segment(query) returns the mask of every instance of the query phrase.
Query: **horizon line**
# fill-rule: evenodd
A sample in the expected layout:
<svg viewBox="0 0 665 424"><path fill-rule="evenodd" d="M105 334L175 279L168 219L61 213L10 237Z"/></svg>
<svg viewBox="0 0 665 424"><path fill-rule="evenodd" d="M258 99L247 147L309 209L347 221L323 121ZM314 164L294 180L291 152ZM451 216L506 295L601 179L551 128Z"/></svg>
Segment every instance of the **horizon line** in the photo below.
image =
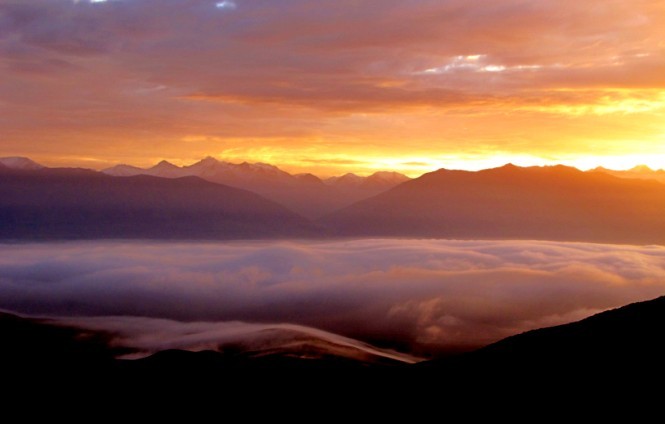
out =
<svg viewBox="0 0 665 424"><path fill-rule="evenodd" d="M502 164L482 168L474 167L467 168L451 167L441 167L415 174L393 169L379 169L368 173L350 171L339 174L322 176L313 172L291 172L286 170L280 165L273 163L259 161L253 162L246 160L236 162L209 155L190 163L179 165L173 161L165 158L159 159L152 165L146 167L120 162L110 166L96 167L87 167L72 165L63 166L59 165L53 166L43 164L51 161L39 161L25 155L13 155L9 156L0 156L0 160L15 159L28 160L42 167L52 169L62 168L85 169L103 173L116 167L125 166L147 171L163 162L178 168L183 169L193 166L206 160L212 159L219 163L224 163L235 166L248 165L267 165L293 176L304 175L312 175L322 180L352 175L364 178L380 173L397 173L412 179L418 178L426 174L442 170L472 172L478 172L512 166L523 168L540 168L561 166L576 169L582 172L587 172L597 170L603 170L615 172L657 172L661 171L665 172L665 168L654 169L654 168L642 163L627 168L617 169L601 165L586 167L581 167L568 164L563 161L527 164L517 163L508 159Z"/></svg>

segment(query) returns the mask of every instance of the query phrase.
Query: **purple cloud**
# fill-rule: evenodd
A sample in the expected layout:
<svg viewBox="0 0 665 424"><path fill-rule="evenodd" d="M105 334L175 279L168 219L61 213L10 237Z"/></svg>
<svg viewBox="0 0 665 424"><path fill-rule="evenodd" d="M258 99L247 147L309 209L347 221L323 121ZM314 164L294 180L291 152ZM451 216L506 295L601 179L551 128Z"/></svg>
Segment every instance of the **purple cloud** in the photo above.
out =
<svg viewBox="0 0 665 424"><path fill-rule="evenodd" d="M29 0L20 2L0 1L0 113L5 154L26 154L55 155L53 144L75 156L116 158L140 150L152 156L177 157L185 150L200 157L229 148L258 144L257 137L301 137L307 140L348 138L348 126L358 124L339 120L356 114L389 115L403 112L425 118L433 111L474 116L481 112L503 114L507 108L524 113L558 113L577 107L584 111L616 94L604 89L617 88L650 111L662 104L658 95L665 83L665 62L658 41L664 34L662 2L645 0L628 2L503 0L492 2L422 0L418 1L318 1L315 6L303 0L280 1L144 0L98 2L59 0ZM225 142L208 143L195 152L182 146L182 138L193 135L221 136ZM464 58L479 56L483 65L475 67ZM453 145L441 140L442 150ZM453 72L425 72L452 68Z"/></svg>
<svg viewBox="0 0 665 424"><path fill-rule="evenodd" d="M643 247L524 241L361 240L357 241L309 242L168 243L98 243L0 244L0 308L35 315L68 316L137 316L186 321L269 323L307 326L370 342L378 341L416 353L428 353L479 346L530 329L573 321L606 309L658 296L665 292L665 251L661 246Z"/></svg>

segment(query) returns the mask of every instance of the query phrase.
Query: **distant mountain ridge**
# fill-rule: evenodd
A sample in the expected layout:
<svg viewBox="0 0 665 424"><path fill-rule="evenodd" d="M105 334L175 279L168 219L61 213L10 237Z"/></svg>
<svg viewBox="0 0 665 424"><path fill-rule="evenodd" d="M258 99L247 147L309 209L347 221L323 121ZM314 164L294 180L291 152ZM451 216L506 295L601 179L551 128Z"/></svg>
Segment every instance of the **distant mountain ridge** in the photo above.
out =
<svg viewBox="0 0 665 424"><path fill-rule="evenodd" d="M170 179L141 175L123 178L113 177L90 170L46 168L34 170L4 168L0 173L0 238L7 239L252 239L308 237L319 234L319 229L309 221L280 205L252 192L209 182L197 177Z"/></svg>
<svg viewBox="0 0 665 424"><path fill-rule="evenodd" d="M654 170L645 165L639 165L627 170L613 170L602 167L598 167L591 170L588 172L597 172L604 173L622 178L626 178L655 180L665 184L665 170L663 169Z"/></svg>
<svg viewBox="0 0 665 424"><path fill-rule="evenodd" d="M113 172L124 177L114 177L94 171L78 169L66 172L107 177L121 186L126 178L134 181L139 177L152 177L160 180L198 178L226 187L243 188L309 218L300 222L318 230L307 234L329 237L409 237L479 239L525 239L640 244L665 244L665 185L652 179L620 178L599 171L585 172L567 166L523 167L511 165L474 172L442 169L398 184L403 176L397 173L381 172L369 177L360 177L350 174L324 181L311 174L291 175L270 164L229 164L210 157L189 166L181 167L163 161L146 170L128 166L115 167ZM53 168L35 168L34 164L24 159L0 161L0 171L31 172L44 174L66 171ZM216 237L208 233L203 238L229 237L220 232ZM245 234L237 233L233 237L252 237L251 231ZM358 201L340 209L336 207L352 200ZM329 213L319 219L310 219L325 211ZM0 208L12 209L0 199ZM656 172L640 167L635 172ZM378 190L379 194L370 196L371 190ZM266 210L274 210L275 204Z"/></svg>
<svg viewBox="0 0 665 424"><path fill-rule="evenodd" d="M341 237L408 237L506 239L530 239L616 243L665 244L665 185L655 181L617 178L603 173L590 173L563 166L521 168L513 165L475 172L442 170L429 173L368 199L359 202L323 218L319 222Z"/></svg>
<svg viewBox="0 0 665 424"><path fill-rule="evenodd" d="M323 180L312 174L304 174L292 175L271 164L245 162L237 164L217 160L211 156L188 166L179 167L167 161L162 161L150 168L144 169L128 165L119 165L100 171L108 175L125 177L145 174L165 178L177 178L185 176L196 176L206 180L252 191L277 202L308 218L316 218L362 199L367 198L389 189L410 179L404 175L394 172L379 172L367 177L361 177L354 174L348 174Z"/></svg>
<svg viewBox="0 0 665 424"><path fill-rule="evenodd" d="M0 165L10 169L23 170L37 170L45 167L26 157L4 157L0 159Z"/></svg>

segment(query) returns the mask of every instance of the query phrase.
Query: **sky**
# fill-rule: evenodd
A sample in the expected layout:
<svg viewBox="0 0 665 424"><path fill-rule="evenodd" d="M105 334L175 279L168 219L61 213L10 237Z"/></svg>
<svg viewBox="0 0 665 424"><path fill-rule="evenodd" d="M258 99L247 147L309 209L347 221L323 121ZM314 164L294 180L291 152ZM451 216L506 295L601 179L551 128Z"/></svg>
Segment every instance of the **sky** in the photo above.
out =
<svg viewBox="0 0 665 424"><path fill-rule="evenodd" d="M100 169L120 162L146 167L164 159L183 166L208 156L233 162L270 162L290 172L312 172L320 176L394 170L414 176L440 168L481 169L511 162L520 165L562 163L586 169L601 165L620 170L644 163L654 168L665 168L665 3L661 0L373 0L0 0L0 156L28 156L49 166L81 166Z"/></svg>
<svg viewBox="0 0 665 424"><path fill-rule="evenodd" d="M303 242L289 241L213 243L197 242L133 242L107 241L0 244L0 309L31 315L75 318L84 326L94 322L81 317L115 317L110 321L94 320L96 327L128 332L125 337L144 339L155 347L187 347L187 343L220 343L220 336L232 327L235 334L256 330L237 323L256 324L272 328L286 324L304 326L418 355L432 355L464 348L475 348L527 330L576 321L601 311L661 296L665 288L665 247L531 241L371 240ZM194 322L211 324L187 326Z"/></svg>

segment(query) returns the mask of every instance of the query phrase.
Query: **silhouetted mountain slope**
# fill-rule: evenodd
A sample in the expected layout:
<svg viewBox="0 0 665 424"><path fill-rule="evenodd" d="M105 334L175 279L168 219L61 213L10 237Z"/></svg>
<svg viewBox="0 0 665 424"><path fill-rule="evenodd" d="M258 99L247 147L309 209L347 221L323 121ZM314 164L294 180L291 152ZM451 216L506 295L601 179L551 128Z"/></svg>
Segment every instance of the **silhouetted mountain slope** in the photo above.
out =
<svg viewBox="0 0 665 424"><path fill-rule="evenodd" d="M402 184L386 192L343 209L319 221L340 236L384 236L470 238L506 238L631 243L665 243L665 185L652 181L623 179L600 173L586 173L565 166L521 168L508 164L504 167L476 172L439 170Z"/></svg>
<svg viewBox="0 0 665 424"><path fill-rule="evenodd" d="M663 360L665 356L665 296L656 299L632 304L616 309L597 314L578 322L531 331L510 337L478 350L452 358L421 363L417 366L432 371L445 372L448 376L491 375L510 375L514 377L525 377L542 378L546 376L567 377L574 375L580 377L591 374L603 376L612 379L646 372L656 375L665 371Z"/></svg>
<svg viewBox="0 0 665 424"><path fill-rule="evenodd" d="M51 381L55 377L86 381L90 388L120 384L121 389L132 389L127 383L138 383L144 388L165 385L178 393L191 384L211 383L224 385L216 387L235 394L240 387L254 393L261 389L263 395L274 396L293 389L316 396L322 393L339 395L339 385L361 397L369 393L389 393L401 399L406 396L416 400L435 399L442 394L455 395L461 398L484 396L508 398L527 395L537 398L543 394L594 396L597 390L617 394L630 394L636 391L659 393L659 382L665 368L665 296L601 313L575 323L531 331L505 339L476 351L454 357L407 366L350 351L345 352L318 339L302 339L303 343L273 345L263 350L246 349L241 343L236 350L192 352L177 350L165 350L140 360L114 360L115 355L132 352L131 347L113 347L114 334L57 325L53 321L28 319L0 313L0 333L2 340L0 367L4 382L26 382L31 386ZM649 386L629 385L638 382Z"/></svg>
<svg viewBox="0 0 665 424"><path fill-rule="evenodd" d="M126 353L125 349L109 347L111 335L100 331L94 331L58 325L48 320L27 319L10 314L0 312L0 371L6 383L14 379L31 381L41 378L46 380L56 375L63 377L72 377L71 373L81 376L90 375L90 378L97 378L111 370L115 363L114 355Z"/></svg>
<svg viewBox="0 0 665 424"><path fill-rule="evenodd" d="M308 236L315 233L315 228L306 220L277 204L247 191L216 184L194 177L167 179L148 176L138 176L121 178L104 175L93 171L77 169L45 169L34 171L5 171L0 173L0 238L71 239L112 238L197 239L220 239L294 237Z"/></svg>

